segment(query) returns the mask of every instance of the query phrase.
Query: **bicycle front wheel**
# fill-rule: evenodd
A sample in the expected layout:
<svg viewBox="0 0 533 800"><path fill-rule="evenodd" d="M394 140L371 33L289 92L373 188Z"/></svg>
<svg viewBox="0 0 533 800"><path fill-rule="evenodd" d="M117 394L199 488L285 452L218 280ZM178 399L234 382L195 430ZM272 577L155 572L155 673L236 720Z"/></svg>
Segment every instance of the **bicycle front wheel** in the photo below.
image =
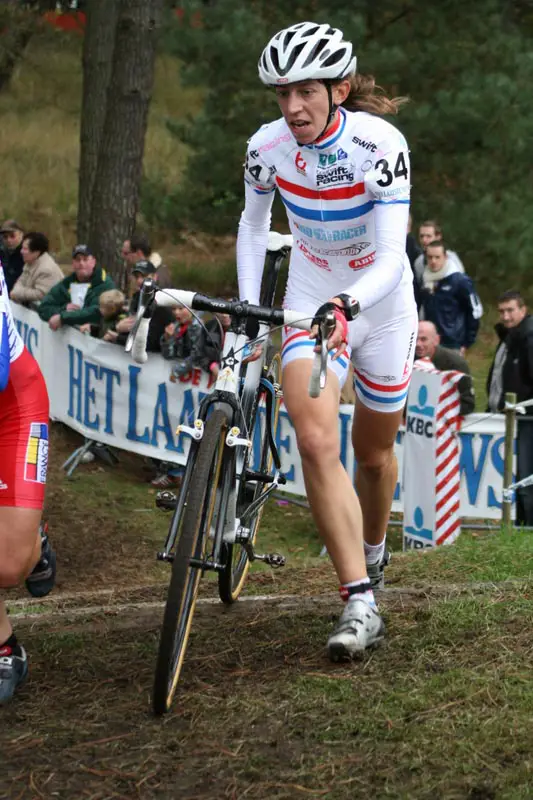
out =
<svg viewBox="0 0 533 800"><path fill-rule="evenodd" d="M219 597L224 602L230 604L237 600L243 588L249 569L250 563L247 551L240 543L224 544L222 561L226 564L224 570L219 573ZM271 472L273 458L268 439L266 415L262 415L256 407L253 416L250 437L253 443L260 441L260 446L257 455L258 472L267 474ZM275 441L279 418L281 377L281 359L280 354L276 352L268 369L266 377L276 388L276 397L272 413L272 435ZM268 488L268 484L244 481L240 491L239 506L243 511ZM247 523L250 531L249 540L251 544L255 544L264 507L262 505ZM250 467L254 459L250 458Z"/></svg>
<svg viewBox="0 0 533 800"><path fill-rule="evenodd" d="M172 574L167 597L157 659L153 692L153 709L155 714L159 715L169 711L177 686L187 645L202 572L199 567L191 564L191 559L205 559L210 532L215 527L218 516L226 511L220 507L223 493L219 489L223 476L222 468L225 442L228 426L226 414L221 410L216 410L206 421L203 437L196 452L183 519L172 567Z"/></svg>

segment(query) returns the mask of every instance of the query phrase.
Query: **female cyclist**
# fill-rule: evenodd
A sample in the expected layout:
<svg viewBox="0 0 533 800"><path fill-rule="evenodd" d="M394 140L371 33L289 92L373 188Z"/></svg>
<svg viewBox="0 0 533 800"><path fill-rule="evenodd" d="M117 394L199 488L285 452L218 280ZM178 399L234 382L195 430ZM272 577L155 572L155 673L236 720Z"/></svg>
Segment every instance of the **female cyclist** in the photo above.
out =
<svg viewBox="0 0 533 800"><path fill-rule="evenodd" d="M383 639L384 626L375 603L374 590L383 586L383 569L387 562L385 536L397 475L393 447L404 407L413 362L417 320L410 266L405 253L410 188L408 147L402 134L379 115L396 112L401 102L378 95L373 78L356 75L356 58L341 31L324 24L301 22L281 31L271 39L258 61L261 81L274 88L283 117L260 128L249 142L245 167L245 206L239 225L237 256L240 295L251 302L258 302L274 189L279 189L294 240L284 307L307 311L314 319L332 307L338 323L328 342L330 352L327 386L317 400L306 394L315 344L305 332L284 330L282 350L284 399L296 432L308 498L314 518L336 570L346 606L327 646L331 660L349 659ZM354 365L356 401L352 437L357 463L356 492L341 463L338 427L338 404L350 357Z"/></svg>
<svg viewBox="0 0 533 800"><path fill-rule="evenodd" d="M0 590L13 587L26 577L26 586L32 595L42 597L52 589L55 581L55 555L46 535L41 534L40 524L44 497L48 456L48 396L43 377L36 362L24 346L14 324L2 267L0 265ZM17 687L27 677L28 667L26 654L12 630L4 602L0 601L0 704L8 702Z"/></svg>

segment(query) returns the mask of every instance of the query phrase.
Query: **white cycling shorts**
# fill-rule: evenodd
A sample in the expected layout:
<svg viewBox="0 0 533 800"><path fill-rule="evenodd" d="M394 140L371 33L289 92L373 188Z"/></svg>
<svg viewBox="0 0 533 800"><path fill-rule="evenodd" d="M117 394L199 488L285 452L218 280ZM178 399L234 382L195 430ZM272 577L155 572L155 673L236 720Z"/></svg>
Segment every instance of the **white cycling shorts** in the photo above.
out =
<svg viewBox="0 0 533 800"><path fill-rule="evenodd" d="M378 412L391 413L401 410L405 404L413 365L418 324L416 307L410 304L397 316L386 318L380 304L362 314L348 325L348 344L344 353L336 360L328 359L328 367L337 377L342 388L347 378L350 359L354 367L354 386L357 397L367 407ZM308 333L291 328L284 328L282 342L282 368L293 361L303 358L313 359L315 341L310 339ZM376 307L381 314L376 313Z"/></svg>

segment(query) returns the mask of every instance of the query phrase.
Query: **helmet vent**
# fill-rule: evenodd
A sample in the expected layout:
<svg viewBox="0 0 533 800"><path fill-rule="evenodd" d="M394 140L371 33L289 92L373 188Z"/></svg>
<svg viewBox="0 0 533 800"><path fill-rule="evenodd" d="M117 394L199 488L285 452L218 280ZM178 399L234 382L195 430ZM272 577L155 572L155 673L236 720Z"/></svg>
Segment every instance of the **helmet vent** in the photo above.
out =
<svg viewBox="0 0 533 800"><path fill-rule="evenodd" d="M326 53L326 58L322 61L323 66L327 67L332 66L342 60L345 54L338 51L328 55Z"/></svg>
<svg viewBox="0 0 533 800"><path fill-rule="evenodd" d="M327 47L328 41L324 39L320 39L315 45L307 57L305 61L302 66L304 67L308 66L314 62L322 51Z"/></svg>

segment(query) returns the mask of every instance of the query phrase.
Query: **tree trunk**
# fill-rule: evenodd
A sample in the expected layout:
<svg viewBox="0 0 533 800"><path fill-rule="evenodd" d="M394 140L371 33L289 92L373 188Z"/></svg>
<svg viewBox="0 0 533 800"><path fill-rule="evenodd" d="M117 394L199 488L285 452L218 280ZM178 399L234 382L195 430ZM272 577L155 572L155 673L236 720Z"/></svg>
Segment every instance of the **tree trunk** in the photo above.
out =
<svg viewBox="0 0 533 800"><path fill-rule="evenodd" d="M108 90L111 78L119 4L119 0L92 0L87 9L87 18L83 50L83 87L80 136L79 186L77 232L78 242L87 242L89 238L92 194L104 124Z"/></svg>
<svg viewBox="0 0 533 800"><path fill-rule="evenodd" d="M108 92L106 114L93 190L89 239L99 262L110 271L118 286L123 284L123 266L120 250L121 242L132 235L138 206L146 130L153 87L157 35L162 15L163 0L120 0L111 79Z"/></svg>
<svg viewBox="0 0 533 800"><path fill-rule="evenodd" d="M0 92L8 86L15 68L22 56L27 45L37 28L37 16L30 11L21 10L15 7L8 6L3 9L0 18Z"/></svg>

